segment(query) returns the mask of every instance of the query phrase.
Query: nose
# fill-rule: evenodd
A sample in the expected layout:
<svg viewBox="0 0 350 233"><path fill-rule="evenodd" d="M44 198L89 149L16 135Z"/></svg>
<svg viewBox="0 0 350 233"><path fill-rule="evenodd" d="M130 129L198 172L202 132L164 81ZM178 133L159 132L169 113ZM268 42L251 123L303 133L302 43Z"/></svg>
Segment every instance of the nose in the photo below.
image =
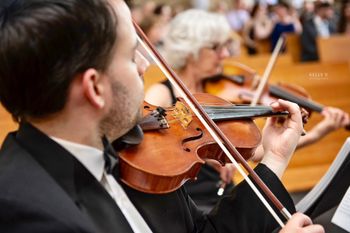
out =
<svg viewBox="0 0 350 233"><path fill-rule="evenodd" d="M230 56L230 52L228 48L225 46L220 50L219 57L220 59L224 59L229 57Z"/></svg>
<svg viewBox="0 0 350 233"><path fill-rule="evenodd" d="M137 70L139 75L141 76L143 75L150 64L146 58L137 50L134 52L136 53L135 56L135 62L137 65Z"/></svg>

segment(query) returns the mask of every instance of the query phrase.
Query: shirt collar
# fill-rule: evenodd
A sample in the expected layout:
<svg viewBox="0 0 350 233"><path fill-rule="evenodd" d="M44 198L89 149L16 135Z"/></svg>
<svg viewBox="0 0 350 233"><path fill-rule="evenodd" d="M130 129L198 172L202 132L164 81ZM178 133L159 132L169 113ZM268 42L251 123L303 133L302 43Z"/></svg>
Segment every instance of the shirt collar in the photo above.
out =
<svg viewBox="0 0 350 233"><path fill-rule="evenodd" d="M320 16L316 15L314 18L314 22L318 25L328 25L329 24L328 20L323 20Z"/></svg>
<svg viewBox="0 0 350 233"><path fill-rule="evenodd" d="M316 15L314 19L314 24L315 22L317 32L319 36L324 38L329 37L330 33L329 28L329 24L328 20L324 20L320 17Z"/></svg>
<svg viewBox="0 0 350 233"><path fill-rule="evenodd" d="M51 137L51 138L72 154L79 162L83 164L92 175L99 181L101 181L103 175L105 163L103 156L103 151L100 150L96 148L76 143L71 142L66 140L54 137Z"/></svg>

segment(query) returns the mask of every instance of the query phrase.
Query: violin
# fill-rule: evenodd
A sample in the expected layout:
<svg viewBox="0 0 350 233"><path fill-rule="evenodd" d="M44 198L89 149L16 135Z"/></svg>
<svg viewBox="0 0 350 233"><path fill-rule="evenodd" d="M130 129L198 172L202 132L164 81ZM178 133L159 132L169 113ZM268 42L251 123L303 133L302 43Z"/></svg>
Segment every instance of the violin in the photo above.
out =
<svg viewBox="0 0 350 233"><path fill-rule="evenodd" d="M194 178L199 170L200 166L204 163L203 158L213 158L221 162L229 161L233 163L252 189L281 227L285 226L283 222L260 192L262 191L271 202L288 221L292 217L289 212L248 164L242 155L233 144L233 139L245 150L247 146L251 146L250 151L254 151L254 146L259 144L261 137L260 132L252 120L241 122L234 121L235 127L225 125L230 129L224 132L220 129L225 128L224 123L220 122L220 127L211 119L204 108L190 92L176 74L169 66L152 45L138 25L134 21L134 26L138 34L138 42L144 48L166 76L171 83L178 91L186 104L182 104L171 113L150 105L145 105L144 110L152 115L152 111L159 120L161 127L169 127L165 130L161 129L146 131L144 138L140 144L124 151L120 155L120 177L123 182L130 186L142 191L154 193L154 187L161 187L159 193L164 193L164 190L173 190L182 185L187 179ZM238 134L229 139L226 133L229 134L231 130L235 130ZM238 164L237 160L250 175L249 178ZM254 186L258 185L261 191ZM178 155L178 151L183 152ZM227 157L222 157L224 153ZM165 148L161 150L161 146ZM222 152L217 149L220 148ZM253 179L254 183L250 180Z"/></svg>
<svg viewBox="0 0 350 233"><path fill-rule="evenodd" d="M143 113L144 117L140 124L145 136L139 145L130 147L124 150L120 155L120 172L122 181L135 189L143 192L160 194L170 192L175 190L182 186L187 180L195 178L202 164L204 164L206 159L213 159L223 164L230 162L223 152L185 102L181 97L174 107L166 108L162 108L154 106L145 102L143 106ZM288 115L288 112L273 112L270 107L260 106L256 107L246 106L235 106L231 103L218 97L208 94L202 93L194 94L194 96L203 107L209 116L214 120L221 130L247 161L254 154L256 147L260 144L261 138L260 131L251 118L262 116L281 116Z"/></svg>
<svg viewBox="0 0 350 233"><path fill-rule="evenodd" d="M224 64L224 73L209 77L203 80L203 84L205 92L218 96L233 103L240 104L250 104L254 96L260 80L254 70L244 65L237 62L230 61ZM313 112L321 113L324 107L323 105L312 100L310 95L306 91L305 89L297 85L280 83L278 84L270 84L266 85L259 100L259 103L266 106L278 99L284 99L296 103L307 111L309 118ZM345 129L350 131L350 125L346 125Z"/></svg>
<svg viewBox="0 0 350 233"><path fill-rule="evenodd" d="M227 62L224 66L224 74L220 74L206 79L203 81L204 89L206 92L220 97L233 103L250 104L255 94L256 89L259 83L259 79L257 76L255 71L244 65L236 62ZM268 105L278 99L284 99L295 103L307 110L310 114L314 111L320 113L323 109L322 105L311 100L311 96L307 93L305 89L299 86L290 84L267 84L259 100L259 104Z"/></svg>

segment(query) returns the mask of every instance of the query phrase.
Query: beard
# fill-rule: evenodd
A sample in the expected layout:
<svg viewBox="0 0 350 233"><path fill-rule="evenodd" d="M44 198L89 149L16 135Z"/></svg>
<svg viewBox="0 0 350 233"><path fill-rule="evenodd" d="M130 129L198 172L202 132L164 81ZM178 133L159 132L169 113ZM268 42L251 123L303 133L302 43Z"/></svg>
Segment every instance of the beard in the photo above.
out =
<svg viewBox="0 0 350 233"><path fill-rule="evenodd" d="M126 133L132 128L141 120L142 116L141 106L143 98L135 98L138 96L137 94L128 92L128 88L127 88L116 81L112 85L112 92L113 96L112 105L110 110L106 116L100 123L100 129L101 135L106 135L109 141L113 141L117 139Z"/></svg>

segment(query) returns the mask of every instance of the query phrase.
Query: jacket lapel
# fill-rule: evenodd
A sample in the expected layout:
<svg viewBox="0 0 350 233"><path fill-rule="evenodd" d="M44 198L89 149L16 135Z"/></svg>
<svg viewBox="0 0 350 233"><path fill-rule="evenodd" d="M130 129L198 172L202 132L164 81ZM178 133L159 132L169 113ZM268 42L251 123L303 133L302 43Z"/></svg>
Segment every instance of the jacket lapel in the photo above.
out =
<svg viewBox="0 0 350 233"><path fill-rule="evenodd" d="M26 123L21 125L16 137L18 141L50 175L66 192L71 198L80 210L90 218L101 232L132 232L131 228L118 206L108 193L89 171L72 155L62 147L43 133L29 124Z"/></svg>

